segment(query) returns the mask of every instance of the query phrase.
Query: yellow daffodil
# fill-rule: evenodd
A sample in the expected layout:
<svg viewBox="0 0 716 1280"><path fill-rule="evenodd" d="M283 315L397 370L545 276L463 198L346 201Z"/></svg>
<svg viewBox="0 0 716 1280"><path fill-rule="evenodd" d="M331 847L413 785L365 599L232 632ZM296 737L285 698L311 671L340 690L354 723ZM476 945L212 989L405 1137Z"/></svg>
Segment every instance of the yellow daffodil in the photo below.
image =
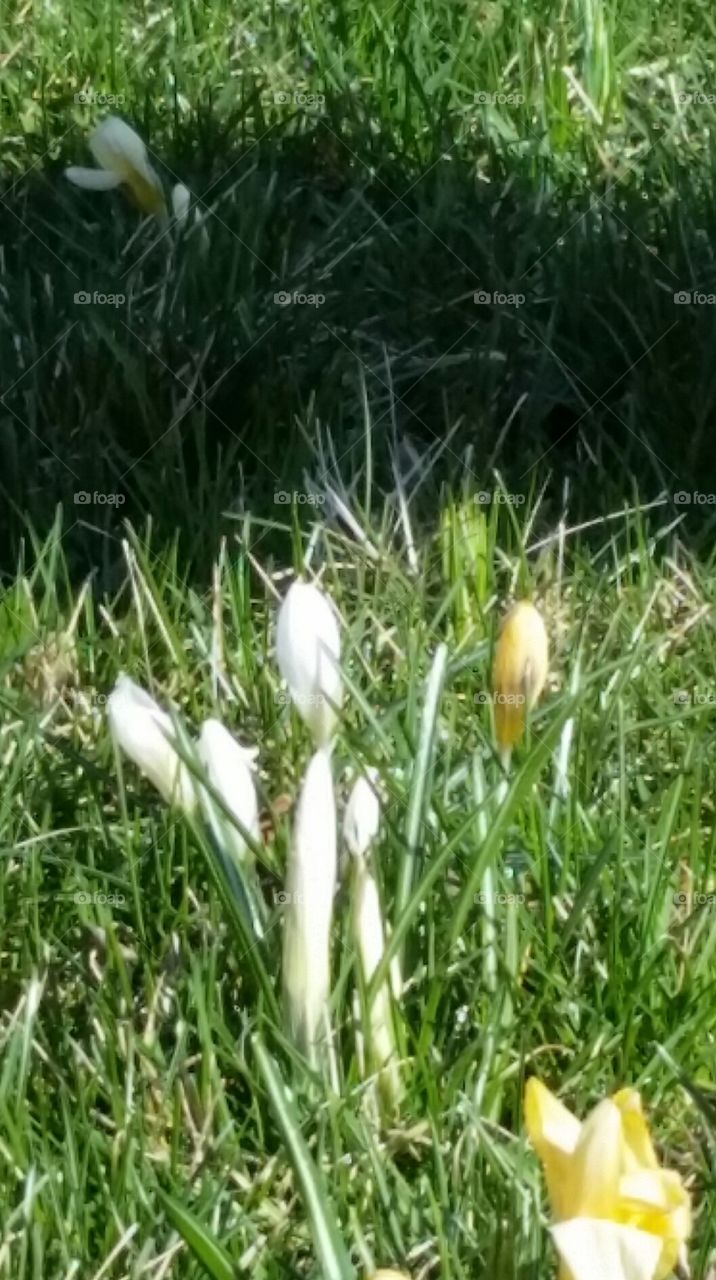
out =
<svg viewBox="0 0 716 1280"><path fill-rule="evenodd" d="M537 1078L529 1079L525 1094L525 1121L528 1134L543 1164L550 1201L556 1222L551 1231L560 1257L559 1280L664 1280L685 1255L685 1244L691 1229L690 1197L678 1173L659 1167L637 1091L626 1088L600 1103L581 1124Z"/></svg>
<svg viewBox="0 0 716 1280"><path fill-rule="evenodd" d="M524 733L526 713L537 701L545 682L548 669L548 640L543 620L536 608L526 600L514 605L505 617L497 644L493 670L493 700L496 738L503 757L508 760L513 747Z"/></svg>
<svg viewBox="0 0 716 1280"><path fill-rule="evenodd" d="M165 196L161 182L149 163L145 144L136 132L119 117L109 116L90 135L89 145L99 168L91 169L73 166L65 170L65 175L74 185L93 190L108 190L121 186L125 186L142 212L146 214L164 216L166 212Z"/></svg>

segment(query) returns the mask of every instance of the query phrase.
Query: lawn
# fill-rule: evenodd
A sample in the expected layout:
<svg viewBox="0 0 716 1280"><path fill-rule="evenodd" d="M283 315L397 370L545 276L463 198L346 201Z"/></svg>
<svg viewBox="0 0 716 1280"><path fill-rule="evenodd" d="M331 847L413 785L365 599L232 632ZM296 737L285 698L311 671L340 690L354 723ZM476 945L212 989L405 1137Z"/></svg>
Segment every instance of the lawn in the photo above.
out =
<svg viewBox="0 0 716 1280"><path fill-rule="evenodd" d="M391 1265L416 1280L544 1280L556 1273L543 1175L524 1128L523 1087L536 1074L579 1116L625 1085L639 1089L660 1159L681 1175L694 1200L691 1276L706 1280L716 1260L716 1034L713 779L715 414L714 16L705 3L491 2L271 5L31 5L9 2L0 36L3 189L0 193L1 694L0 923L0 1276L15 1280L192 1280L239 1277L362 1280ZM340 819L355 773L377 768L383 807L373 866L405 981L396 1016L403 1094L396 1111L381 1116L363 1058L364 989L353 942L351 862L342 844L330 950L332 1054L311 1068L287 1036L281 977L284 884L311 740L280 679L275 644L277 608L295 574L317 579L340 613L345 697L331 762ZM218 716L256 756L261 827L255 887L261 937L214 833L166 804L111 742L106 699L124 671L173 711L188 762L201 721ZM540 608L550 641L549 677L505 778L495 748L490 676L500 620L510 600L529 596ZM187 222L163 227L114 192L80 191L64 178L66 165L91 165L90 131L110 113L138 130L164 183L185 183L193 197Z"/></svg>

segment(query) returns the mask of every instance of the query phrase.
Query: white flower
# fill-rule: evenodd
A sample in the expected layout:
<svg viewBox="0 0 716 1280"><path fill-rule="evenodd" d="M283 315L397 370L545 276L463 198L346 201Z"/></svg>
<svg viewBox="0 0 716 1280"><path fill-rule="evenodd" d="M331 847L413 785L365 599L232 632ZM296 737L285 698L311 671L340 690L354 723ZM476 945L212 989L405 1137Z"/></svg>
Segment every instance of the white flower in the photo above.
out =
<svg viewBox="0 0 716 1280"><path fill-rule="evenodd" d="M377 769L369 769L366 775L361 775L354 784L345 811L343 829L344 839L351 854L356 857L365 855L370 845L375 839L378 833L380 820L380 804L375 786L378 775Z"/></svg>
<svg viewBox="0 0 716 1280"><path fill-rule="evenodd" d="M171 718L146 691L125 675L121 675L107 703L107 711L111 731L119 746L153 784L168 803L176 803L188 813L196 806L196 792L190 772L180 759L173 745L176 735Z"/></svg>
<svg viewBox="0 0 716 1280"><path fill-rule="evenodd" d="M174 217L177 222L184 222L188 215L191 202L191 194L188 188L182 183L178 183L173 187L171 195L172 209Z"/></svg>
<svg viewBox="0 0 716 1280"><path fill-rule="evenodd" d="M328 744L335 730L338 710L342 700L342 682L340 670L340 634L335 612L327 597L314 585L296 581L290 588L279 610L276 643L278 664L293 701L319 747Z"/></svg>
<svg viewBox="0 0 716 1280"><path fill-rule="evenodd" d="M656 1236L629 1225L618 1224L609 1220L582 1218L559 1223L551 1228L563 1264L561 1274L573 1280L634 1280L654 1280L660 1273L658 1267L661 1250L661 1240Z"/></svg>
<svg viewBox="0 0 716 1280"><path fill-rule="evenodd" d="M360 857L355 860L355 881L353 919L354 939L360 962L365 990L383 957L385 949L385 935L378 888L364 858ZM369 1054L372 1068L379 1072L380 1088L387 1103L393 1107L399 1101L401 1090L400 1076L396 1059L396 1047L390 981L386 981L377 990L371 1002L368 1015Z"/></svg>
<svg viewBox="0 0 716 1280"><path fill-rule="evenodd" d="M286 914L283 947L283 982L289 1028L294 1042L311 1057L322 1035L330 988L330 935L336 879L336 812L329 756L326 751L319 750L310 761L300 793L286 879Z"/></svg>
<svg viewBox="0 0 716 1280"><path fill-rule="evenodd" d="M219 720L211 718L205 721L200 732L198 754L206 770L209 781L228 809L238 820L241 826L258 842L260 836L259 815L256 791L252 774L253 752L241 746ZM238 827L227 821L222 825L224 838L230 853L240 862L244 862L249 854L248 846ZM202 796L205 803L206 793L202 787Z"/></svg>
<svg viewBox="0 0 716 1280"><path fill-rule="evenodd" d="M128 188L142 212L152 215L160 215L166 212L164 191L161 182L149 163L145 144L136 132L119 117L109 116L95 129L89 140L89 146L100 168L92 169L73 166L65 170L66 177L77 186L95 190L109 190L123 185Z"/></svg>

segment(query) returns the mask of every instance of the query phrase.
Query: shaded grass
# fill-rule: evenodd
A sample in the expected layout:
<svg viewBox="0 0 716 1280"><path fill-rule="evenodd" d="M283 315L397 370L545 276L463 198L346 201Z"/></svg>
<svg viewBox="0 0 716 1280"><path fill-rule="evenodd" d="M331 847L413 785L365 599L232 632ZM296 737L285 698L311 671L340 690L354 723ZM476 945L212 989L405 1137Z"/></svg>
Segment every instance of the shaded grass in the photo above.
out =
<svg viewBox="0 0 716 1280"><path fill-rule="evenodd" d="M714 290L711 103L679 98L709 91L708 48L693 37L710 29L704 6L500 5L361 7L343 2L338 8L283 6L237 18L230 6L182 4L158 13L109 7L98 23L45 6L30 30L21 25L7 65L5 165L9 177L0 206L3 391L0 427L4 459L5 541L13 564L23 510L45 529L58 500L71 505L77 492L119 493L136 524L150 515L165 543L180 526L183 553L208 565L227 510L273 510L276 491L300 489L319 425L330 425L348 461L368 415L376 427L376 474L386 467L389 434L424 445L450 437L442 462L459 474L466 445L477 477L497 461L516 490L556 472L555 509L561 505L563 476L571 477L574 516L594 514L595 477L612 479L607 505L620 505L636 471L644 495L714 487L711 459L713 305L675 305L675 293ZM203 251L199 229L161 237L116 198L73 190L61 176L64 162L86 162L88 128L111 108L140 126L163 175L190 184L211 243ZM85 523L115 533L114 510L93 503L69 539L80 570L98 560ZM324 297L322 304L277 307L273 296L282 291ZM473 303L479 290L525 296L522 305ZM124 295L120 306L76 304L80 291ZM75 92L123 94L120 105L74 103ZM28 69L45 66L42 92L27 102ZM494 93L513 93L519 102L481 101Z"/></svg>

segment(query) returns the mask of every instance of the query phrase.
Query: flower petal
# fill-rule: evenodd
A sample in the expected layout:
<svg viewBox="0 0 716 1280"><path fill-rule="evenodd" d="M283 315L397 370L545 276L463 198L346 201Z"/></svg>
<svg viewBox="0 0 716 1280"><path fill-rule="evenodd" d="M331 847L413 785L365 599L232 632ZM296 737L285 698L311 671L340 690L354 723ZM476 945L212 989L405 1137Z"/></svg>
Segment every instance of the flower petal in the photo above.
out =
<svg viewBox="0 0 716 1280"><path fill-rule="evenodd" d="M605 1099L595 1107L583 1125L571 1163L570 1203L574 1217L613 1217L619 1200L620 1177L623 1163L623 1137L620 1111L610 1099Z"/></svg>
<svg viewBox="0 0 716 1280"><path fill-rule="evenodd" d="M96 160L103 168L116 174L130 189L141 210L148 214L160 214L165 208L164 192L158 177L148 162L145 144L136 132L119 117L110 116L99 125L90 138L89 145Z"/></svg>
<svg viewBox="0 0 716 1280"><path fill-rule="evenodd" d="M571 1158L579 1140L582 1126L577 1118L534 1076L526 1082L524 1108L526 1128L529 1138L543 1164L550 1200L555 1216L559 1219L570 1216Z"/></svg>
<svg viewBox="0 0 716 1280"><path fill-rule="evenodd" d="M534 705L544 685L548 670L548 640L543 620L537 609L527 601L520 601L513 606L504 620L496 648L493 672L493 699L496 738L501 749L510 749L524 733L525 713Z"/></svg>
<svg viewBox="0 0 716 1280"><path fill-rule="evenodd" d="M646 1169L635 1173L623 1175L620 1182L619 1220L648 1232L659 1238L662 1244L662 1251L656 1279L661 1280L673 1270L681 1249L691 1234L691 1214L690 1197L679 1175L675 1171Z"/></svg>
<svg viewBox="0 0 716 1280"><path fill-rule="evenodd" d="M612 1100L621 1113L625 1145L625 1172L640 1169L659 1169L658 1161L651 1140L647 1123L642 1108L640 1095L636 1090L626 1087L613 1096Z"/></svg>
<svg viewBox="0 0 716 1280"><path fill-rule="evenodd" d="M185 221L188 215L191 202L191 194L188 188L182 183L177 183L172 189L171 198L173 215L177 222L181 222Z"/></svg>
<svg viewBox="0 0 716 1280"><path fill-rule="evenodd" d="M605 1280L655 1280L662 1245L659 1239L635 1228L585 1217L577 1218L558 1224L552 1228L552 1234L562 1262L561 1280Z"/></svg>
<svg viewBox="0 0 716 1280"><path fill-rule="evenodd" d="M204 765L210 782L228 809L237 819L239 824L258 842L260 837L260 828L257 797L250 763L251 754L242 747L219 720L211 718L205 721L200 732L198 751L199 757ZM251 860L249 849L239 827L223 822L222 834L229 852L240 864ZM205 791L202 787L202 804L206 803Z"/></svg>
<svg viewBox="0 0 716 1280"><path fill-rule="evenodd" d="M107 713L111 731L120 747L157 789L167 803L177 803L187 812L192 812L196 804L196 792L191 774L179 757L172 744L176 736L172 719L144 689L125 675L120 675L107 704Z"/></svg>
<svg viewBox="0 0 716 1280"><path fill-rule="evenodd" d="M75 185L86 189L97 190L110 190L119 186L122 180L117 174L103 169L93 169L74 166L65 169L65 177Z"/></svg>
<svg viewBox="0 0 716 1280"><path fill-rule="evenodd" d="M314 584L296 581L291 586L279 609L276 636L276 649L278 664L294 704L312 733L318 746L327 745L337 725L337 710L342 700L342 679L340 669L340 633L335 611L329 599Z"/></svg>
<svg viewBox="0 0 716 1280"><path fill-rule="evenodd" d="M309 763L298 800L294 832L290 851L284 899L287 903L283 947L283 981L289 1025L295 1042L311 1057L322 1035L324 1015L330 991L330 935L337 868L335 803L329 755L326 750L318 750Z"/></svg>

